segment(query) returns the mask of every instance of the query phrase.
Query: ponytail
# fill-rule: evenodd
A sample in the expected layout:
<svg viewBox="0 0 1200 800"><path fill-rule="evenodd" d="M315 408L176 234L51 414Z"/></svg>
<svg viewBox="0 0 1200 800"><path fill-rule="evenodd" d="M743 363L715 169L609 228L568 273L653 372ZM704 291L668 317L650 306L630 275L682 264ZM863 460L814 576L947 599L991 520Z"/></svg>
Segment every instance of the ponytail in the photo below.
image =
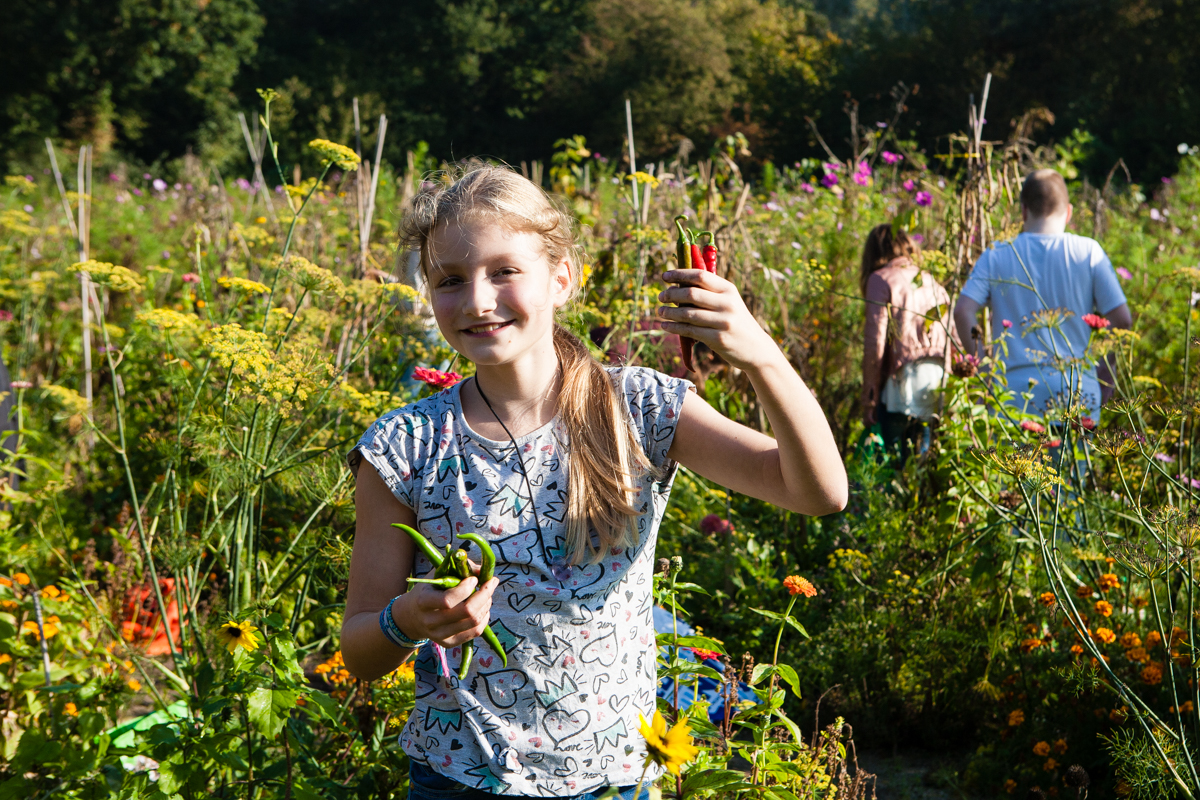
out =
<svg viewBox="0 0 1200 800"><path fill-rule="evenodd" d="M591 563L599 562L611 547L630 547L637 543L636 521L639 514L635 493L638 478L651 469L651 465L626 418L626 408L608 373L591 354L584 343L565 328L555 324L554 344L562 372L562 386L559 397L559 414L569 437L569 477L567 523L567 550L573 563L582 563L586 552ZM596 532L597 540L594 546L588 524Z"/></svg>
<svg viewBox="0 0 1200 800"><path fill-rule="evenodd" d="M584 342L556 322L552 338L563 378L557 409L568 438L568 496L566 550L572 563L599 562L610 548L634 546L637 542L637 482L653 468L627 419L626 406L604 367L593 357ZM416 198L400 229L402 245L419 252L422 272L431 267L428 240L436 227L454 220L488 219L509 226L512 230L536 233L542 237L549 264L555 265L566 259L570 266L572 292L578 292L582 262L572 227L573 218L551 200L541 188L507 168L474 163L442 180L432 182Z"/></svg>

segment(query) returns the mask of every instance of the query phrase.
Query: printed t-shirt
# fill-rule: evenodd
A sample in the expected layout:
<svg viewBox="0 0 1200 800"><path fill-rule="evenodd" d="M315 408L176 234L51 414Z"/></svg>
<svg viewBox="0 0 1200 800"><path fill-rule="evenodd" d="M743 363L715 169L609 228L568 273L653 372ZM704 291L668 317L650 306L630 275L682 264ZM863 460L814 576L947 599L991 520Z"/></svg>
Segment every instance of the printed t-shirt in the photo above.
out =
<svg viewBox="0 0 1200 800"><path fill-rule="evenodd" d="M460 401L462 383L380 418L364 435L349 456L353 468L368 460L401 503L415 510L418 530L440 549L459 547L461 533L475 533L488 540L496 554L496 576L501 583L494 593L490 625L508 655L508 668L480 638L466 679L440 675L431 643L421 648L415 661L416 705L399 738L409 757L463 784L506 795L576 795L602 786L636 784L644 762L637 715L652 716L655 707L656 655L652 586L656 537L676 470L667 456L689 382L640 367L608 369L629 410L629 422L659 476L642 476L634 503L639 510L637 546L610 549L598 564L569 565L565 549L569 442L558 418L515 441L529 475L537 518L513 443L483 438L466 424ZM426 574L433 566L418 549L414 573ZM459 666L460 647L446 653L452 672ZM479 560L478 547L468 543L471 559Z"/></svg>
<svg viewBox="0 0 1200 800"><path fill-rule="evenodd" d="M1080 363L1056 366L1056 359L1071 361L1083 358L1092 331L1081 317L1092 312L1104 315L1127 302L1110 261L1097 241L1070 233L1052 234L1021 233L1011 242L1001 242L981 255L961 293L990 309L993 341L1005 333L1004 320L1010 321L1006 363L1008 387L1018 394L1027 390L1029 378L1036 380L1029 410L1043 412L1051 399L1078 389L1094 420L1099 420L1100 390L1094 367L1085 367ZM1070 312L1056 330L1039 324L1037 313L1060 308ZM1024 400L1018 396L1013 404L1024 405Z"/></svg>

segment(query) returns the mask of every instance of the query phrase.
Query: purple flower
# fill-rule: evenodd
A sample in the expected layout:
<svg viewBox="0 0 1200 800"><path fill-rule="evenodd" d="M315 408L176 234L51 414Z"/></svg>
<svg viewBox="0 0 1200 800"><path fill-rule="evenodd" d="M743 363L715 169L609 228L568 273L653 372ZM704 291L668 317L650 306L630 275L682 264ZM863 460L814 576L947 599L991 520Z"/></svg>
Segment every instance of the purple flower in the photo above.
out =
<svg viewBox="0 0 1200 800"><path fill-rule="evenodd" d="M173 185L173 188L177 191L182 189L183 188L181 183L177 182Z"/></svg>
<svg viewBox="0 0 1200 800"><path fill-rule="evenodd" d="M881 129L885 129L888 127L888 123L880 121L880 122L875 123L877 128Z"/></svg>
<svg viewBox="0 0 1200 800"><path fill-rule="evenodd" d="M1169 184L1173 183L1173 179L1164 176L1161 180L1163 184Z"/></svg>
<svg viewBox="0 0 1200 800"><path fill-rule="evenodd" d="M23 206L23 210L27 213L33 213L35 209L33 205L27 204Z"/></svg>
<svg viewBox="0 0 1200 800"><path fill-rule="evenodd" d="M1117 275L1121 278L1125 280L1131 279L1132 275L1130 271L1123 267L1118 267L1115 271Z"/></svg>
<svg viewBox="0 0 1200 800"><path fill-rule="evenodd" d="M281 185L277 185L275 188L275 192L282 195L284 192L284 187ZM424 182L422 185L423 189L425 185Z"/></svg>
<svg viewBox="0 0 1200 800"><path fill-rule="evenodd" d="M826 171L833 172L840 171L842 167L841 163L831 162L826 162L822 165Z"/></svg>
<svg viewBox="0 0 1200 800"><path fill-rule="evenodd" d="M123 192L118 192L115 199L119 203L123 203L128 201L128 196Z"/></svg>
<svg viewBox="0 0 1200 800"><path fill-rule="evenodd" d="M158 192L164 192L167 188L166 182L161 179L154 179L152 183L153 189Z"/></svg>
<svg viewBox="0 0 1200 800"><path fill-rule="evenodd" d="M924 240L924 236L918 233L913 233L915 234L911 234L909 238L914 242L918 244L922 244Z"/></svg>
<svg viewBox="0 0 1200 800"><path fill-rule="evenodd" d="M149 173L144 173L143 178L143 179L148 180L150 180L154 177Z"/></svg>
<svg viewBox="0 0 1200 800"><path fill-rule="evenodd" d="M120 176L116 173L110 173L109 177L109 181L116 182L120 181Z"/></svg>
<svg viewBox="0 0 1200 800"><path fill-rule="evenodd" d="M135 187L131 187L131 191L137 196L142 196L143 192L139 189Z"/></svg>
<svg viewBox="0 0 1200 800"><path fill-rule="evenodd" d="M807 182L803 182L799 185L801 190L811 194L815 192L815 187L811 183Z"/></svg>
<svg viewBox="0 0 1200 800"><path fill-rule="evenodd" d="M929 192L923 191L918 191L915 196L915 201L918 206L930 206L932 203L932 196Z"/></svg>
<svg viewBox="0 0 1200 800"><path fill-rule="evenodd" d="M910 178L904 181L902 185L905 190L910 192L915 191L916 185L914 180Z"/></svg>
<svg viewBox="0 0 1200 800"><path fill-rule="evenodd" d="M1155 453L1154 456L1155 459L1163 463L1174 463L1175 459L1174 457L1168 454L1160 453Z"/></svg>
<svg viewBox="0 0 1200 800"><path fill-rule="evenodd" d="M247 179L239 177L235 182L238 187L244 191L249 191L251 188L251 184Z"/></svg>
<svg viewBox="0 0 1200 800"><path fill-rule="evenodd" d="M1196 489L1200 489L1200 479L1189 479L1182 474L1174 476L1180 481L1185 484L1185 486L1190 484L1191 488Z"/></svg>
<svg viewBox="0 0 1200 800"><path fill-rule="evenodd" d="M881 156L884 162L889 165L893 165L898 163L904 159L903 155L898 154L887 151L882 151Z"/></svg>
<svg viewBox="0 0 1200 800"><path fill-rule="evenodd" d="M1162 215L1157 208L1150 208L1150 217L1152 220L1159 221L1162 219Z"/></svg>
<svg viewBox="0 0 1200 800"><path fill-rule="evenodd" d="M170 258L171 254L169 250L164 250L161 254L161 258L165 260Z"/></svg>
<svg viewBox="0 0 1200 800"><path fill-rule="evenodd" d="M783 207L776 202L770 201L764 205L764 210L771 211L782 211Z"/></svg>
<svg viewBox="0 0 1200 800"><path fill-rule="evenodd" d="M827 188L831 189L838 184L838 176L831 172L824 175L821 180L821 184Z"/></svg>
<svg viewBox="0 0 1200 800"><path fill-rule="evenodd" d="M860 186L867 186L870 181L870 175L860 172L855 172L852 177L853 181Z"/></svg>

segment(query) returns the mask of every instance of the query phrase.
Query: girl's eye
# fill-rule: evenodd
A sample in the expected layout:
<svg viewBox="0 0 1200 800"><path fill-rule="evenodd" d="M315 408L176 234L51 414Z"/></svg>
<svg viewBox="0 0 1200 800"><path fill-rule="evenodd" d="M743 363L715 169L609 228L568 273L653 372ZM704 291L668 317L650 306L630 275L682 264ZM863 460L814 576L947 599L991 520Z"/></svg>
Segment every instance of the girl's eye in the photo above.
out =
<svg viewBox="0 0 1200 800"><path fill-rule="evenodd" d="M447 288L455 286L462 282L460 278L456 277L446 277L437 283L437 288Z"/></svg>

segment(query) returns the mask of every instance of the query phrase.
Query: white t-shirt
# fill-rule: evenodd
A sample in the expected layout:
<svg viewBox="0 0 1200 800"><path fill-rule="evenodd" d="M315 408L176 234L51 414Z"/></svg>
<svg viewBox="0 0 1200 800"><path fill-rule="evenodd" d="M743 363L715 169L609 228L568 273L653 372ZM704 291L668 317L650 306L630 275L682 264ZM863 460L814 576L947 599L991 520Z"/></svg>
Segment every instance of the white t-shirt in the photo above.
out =
<svg viewBox="0 0 1200 800"><path fill-rule="evenodd" d="M629 411L628 420L658 475L641 475L636 494L638 541L634 548L613 547L599 563L570 564L565 549L569 442L559 417L512 442L488 440L471 429L462 414L460 394L465 382L379 418L349 455L352 467L369 461L400 502L415 511L418 529L437 547L462 545L459 533L473 532L488 540L495 552L498 586L493 597L490 623L508 657L507 668L482 640L464 680L440 674L431 644L421 648L415 661L416 703L399 740L411 758L460 783L500 795L564 796L637 783L642 767L638 714L653 716L657 680L652 585L656 539L677 467L667 456L690 382L640 367L608 369ZM433 566L418 549L414 568L421 575ZM460 647L446 653L452 671L459 665ZM479 559L478 548L471 545L470 556Z"/></svg>
<svg viewBox="0 0 1200 800"><path fill-rule="evenodd" d="M1097 241L1070 233L1054 234L1021 233L1011 242L1002 242L981 254L961 294L991 308L993 341L1005 333L1004 321L1010 322L1006 363L1009 388L1019 393L1027 390L1030 377L1037 381L1029 411L1044 411L1052 397L1078 389L1091 410L1091 418L1099 420L1100 390L1094 368L1070 367L1065 375L1056 364L1056 360L1082 359L1092 331L1082 318L1086 313L1106 314L1127 302L1110 261ZM1061 308L1070 311L1057 330L1033 324L1036 312ZM1025 401L1018 397L1014 404L1023 405Z"/></svg>

